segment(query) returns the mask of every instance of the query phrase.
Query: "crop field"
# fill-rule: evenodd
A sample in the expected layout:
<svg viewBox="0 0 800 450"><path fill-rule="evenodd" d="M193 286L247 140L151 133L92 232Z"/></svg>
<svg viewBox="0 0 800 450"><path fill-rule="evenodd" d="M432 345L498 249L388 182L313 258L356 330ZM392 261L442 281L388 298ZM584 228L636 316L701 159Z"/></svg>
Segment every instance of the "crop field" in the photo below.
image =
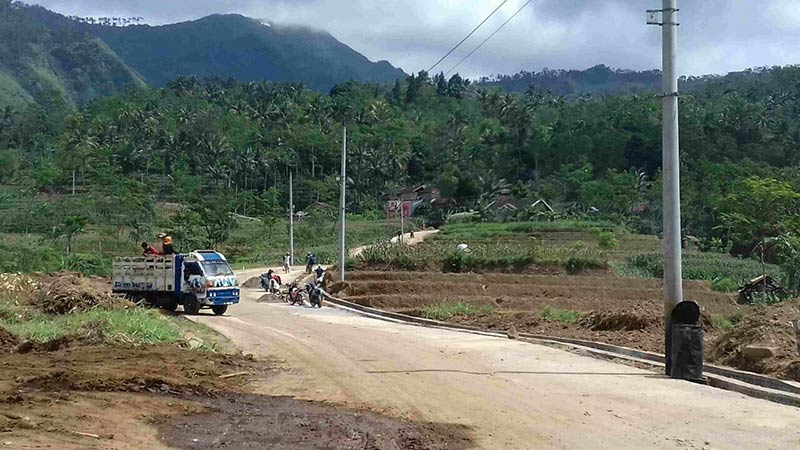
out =
<svg viewBox="0 0 800 450"><path fill-rule="evenodd" d="M657 352L664 351L662 268L659 237L631 234L602 222L550 223L460 224L444 226L434 238L412 246L378 245L364 251L346 283L332 285L335 295L361 305L486 329L585 339ZM790 318L777 315L773 323L759 325L760 334L742 328L766 313L754 306L736 304L736 287L765 271L779 279L782 275L777 267L718 253L704 253L689 248L684 254L684 298L696 301L702 306L707 353L710 359L738 367L795 378L791 345L785 344L786 359L754 368L736 357L742 346L758 341L773 342L772 332L782 336L792 331L783 329ZM731 341L730 333L738 336L733 347L721 343ZM456 249L457 244L468 244L468 250L463 252Z"/></svg>

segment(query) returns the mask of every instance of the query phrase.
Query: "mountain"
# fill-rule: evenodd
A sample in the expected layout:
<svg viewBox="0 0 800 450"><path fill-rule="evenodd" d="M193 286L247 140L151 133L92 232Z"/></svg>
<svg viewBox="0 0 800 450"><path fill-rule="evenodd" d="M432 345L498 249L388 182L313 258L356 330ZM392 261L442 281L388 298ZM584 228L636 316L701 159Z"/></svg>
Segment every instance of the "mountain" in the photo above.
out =
<svg viewBox="0 0 800 450"><path fill-rule="evenodd" d="M129 65L142 75L147 83L153 86L162 86L179 76L187 76L232 78L242 82L255 81L300 82L314 90L326 92L335 85L350 80L389 83L406 74L386 61L372 62L328 33L304 27L272 24L238 15L213 15L198 20L161 26L140 25L123 27L95 26L95 33Z"/></svg>
<svg viewBox="0 0 800 450"><path fill-rule="evenodd" d="M0 0L0 93L0 108L8 106L19 108L36 102L46 108L83 104L96 97L111 95L129 86L144 86L144 81L98 38L76 26L68 19L37 6L30 6L8 0Z"/></svg>
<svg viewBox="0 0 800 450"><path fill-rule="evenodd" d="M545 69L540 72L523 72L513 75L498 75L494 77L480 79L478 85L485 87L500 87L509 92L524 92L532 85L541 90L548 90L555 95L574 97L587 94L623 94L641 92L654 92L660 90L661 80L661 72L657 70L639 71L612 69L604 65L598 65L585 70L555 70Z"/></svg>

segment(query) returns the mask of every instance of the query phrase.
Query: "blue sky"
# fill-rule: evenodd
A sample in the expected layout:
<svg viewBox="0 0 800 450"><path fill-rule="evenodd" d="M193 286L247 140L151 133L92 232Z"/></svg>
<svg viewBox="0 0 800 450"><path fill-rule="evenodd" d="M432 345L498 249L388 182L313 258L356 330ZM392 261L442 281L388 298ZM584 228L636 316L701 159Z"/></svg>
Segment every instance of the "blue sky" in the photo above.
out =
<svg viewBox="0 0 800 450"><path fill-rule="evenodd" d="M128 0L28 0L62 13L90 16L143 16L150 24L161 24L194 19L215 13L237 13L284 23L302 24L326 30L372 60L385 59L409 72L427 68L464 36L503 0ZM580 69L600 64L629 69L660 68L660 28L645 26L645 10L660 7L660 0L533 0L535 1L458 70L471 77L524 70L559 69ZM678 0L680 9L679 50L679 73L689 75L724 73L749 67L800 63L800 0ZM508 0L501 10L457 52L439 68L447 70L522 5L525 0Z"/></svg>

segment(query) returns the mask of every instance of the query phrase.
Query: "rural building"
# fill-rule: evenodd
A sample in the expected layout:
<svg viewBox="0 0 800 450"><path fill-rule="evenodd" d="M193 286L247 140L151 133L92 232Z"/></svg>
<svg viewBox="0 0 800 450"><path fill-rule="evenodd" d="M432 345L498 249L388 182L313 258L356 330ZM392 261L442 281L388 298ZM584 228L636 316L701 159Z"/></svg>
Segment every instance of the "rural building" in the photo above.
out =
<svg viewBox="0 0 800 450"><path fill-rule="evenodd" d="M512 195L510 190L504 189L499 192L495 198L487 207L488 209L497 210L505 210L515 211L527 208L526 207L526 203Z"/></svg>

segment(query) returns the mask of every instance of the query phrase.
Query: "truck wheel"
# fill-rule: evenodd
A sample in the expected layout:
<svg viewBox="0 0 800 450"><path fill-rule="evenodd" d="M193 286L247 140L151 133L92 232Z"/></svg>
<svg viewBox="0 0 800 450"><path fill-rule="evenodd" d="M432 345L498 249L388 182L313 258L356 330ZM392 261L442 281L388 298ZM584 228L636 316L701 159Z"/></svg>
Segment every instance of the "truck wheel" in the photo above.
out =
<svg viewBox="0 0 800 450"><path fill-rule="evenodd" d="M177 309L179 305L178 306L178 301L174 299L171 299L164 305L164 309L171 312L175 312Z"/></svg>
<svg viewBox="0 0 800 450"><path fill-rule="evenodd" d="M226 305L212 305L211 308L214 314L220 316L224 314L227 310L228 306Z"/></svg>
<svg viewBox="0 0 800 450"><path fill-rule="evenodd" d="M183 296L183 305L185 313L191 315L195 315L199 313L201 306L199 299L194 295L191 294Z"/></svg>

